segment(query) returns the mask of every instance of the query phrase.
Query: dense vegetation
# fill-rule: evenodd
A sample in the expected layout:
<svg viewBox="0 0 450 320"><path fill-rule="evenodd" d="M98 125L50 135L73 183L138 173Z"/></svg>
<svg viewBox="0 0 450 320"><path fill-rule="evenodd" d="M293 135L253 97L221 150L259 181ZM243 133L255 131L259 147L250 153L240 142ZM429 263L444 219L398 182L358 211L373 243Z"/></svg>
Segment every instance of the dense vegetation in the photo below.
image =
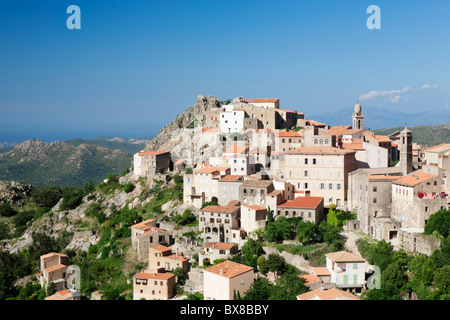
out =
<svg viewBox="0 0 450 320"><path fill-rule="evenodd" d="M369 300L397 300L406 298L411 299L416 298L420 300L450 300L450 239L448 226L449 220L449 210L441 210L430 216L431 224L427 224L427 233L436 235L436 230L440 236L442 240L439 250L437 249L429 256L422 254L414 255L406 252L402 249L394 251L391 244L383 240L376 243L371 243L366 240L361 239L357 241L358 248L363 257L367 259L369 263L379 267L381 274L381 287L378 289L374 288L367 291L364 297ZM440 226L444 226L443 230Z"/></svg>
<svg viewBox="0 0 450 320"><path fill-rule="evenodd" d="M124 170L128 168L132 159L132 155L124 152L93 145L86 144L75 146L62 142L56 142L51 144L36 140L25 142L16 146L12 151L0 154L0 180L8 180L23 181L39 188L45 186L72 186L81 188L91 179L97 184L101 182L107 174L112 173L120 174Z"/></svg>

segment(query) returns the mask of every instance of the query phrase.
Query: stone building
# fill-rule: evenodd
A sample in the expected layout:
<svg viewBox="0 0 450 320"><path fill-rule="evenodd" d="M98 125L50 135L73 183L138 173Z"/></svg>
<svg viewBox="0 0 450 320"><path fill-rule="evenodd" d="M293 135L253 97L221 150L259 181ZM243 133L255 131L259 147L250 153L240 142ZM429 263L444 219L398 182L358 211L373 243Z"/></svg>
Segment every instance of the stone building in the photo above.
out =
<svg viewBox="0 0 450 320"><path fill-rule="evenodd" d="M249 289L254 280L254 268L228 260L208 268L204 270L204 300L233 300L235 291L239 293L241 297L245 296L245 292Z"/></svg>
<svg viewBox="0 0 450 320"><path fill-rule="evenodd" d="M57 290L60 291L66 289L66 282L68 277L67 273L69 265L68 260L68 256L63 254L53 252L40 256L40 271L36 275L37 278L42 286L48 288L51 283L55 284Z"/></svg>
<svg viewBox="0 0 450 320"><path fill-rule="evenodd" d="M272 181L268 180L245 180L241 185L239 189L239 200L242 204L257 205L265 207L267 204L267 195L275 190L274 186Z"/></svg>
<svg viewBox="0 0 450 320"><path fill-rule="evenodd" d="M238 201L230 201L226 206L218 206L210 205L200 209L199 216L199 230L202 231L202 237L206 243L211 242L223 242L227 243L236 242L241 238L239 226L240 212L240 207Z"/></svg>
<svg viewBox="0 0 450 320"><path fill-rule="evenodd" d="M203 248L199 254L199 265L202 266L204 265L205 261L209 261L212 264L215 260L220 259L230 259L234 255L238 253L238 243L233 243L211 242L212 241L205 243Z"/></svg>
<svg viewBox="0 0 450 320"><path fill-rule="evenodd" d="M357 218L360 223L360 228L364 233L375 235L374 226L370 224L372 218L391 218L392 190L392 182L400 178L402 174L402 170L397 167L389 167L387 168L366 168L353 171L349 173L348 184L348 209L357 213Z"/></svg>
<svg viewBox="0 0 450 320"><path fill-rule="evenodd" d="M154 219L150 219L131 226L131 235L132 245L134 249L138 251L138 258L140 261L144 261L148 259L149 252L149 248L157 244L170 244L170 234L166 230L156 227L156 223Z"/></svg>
<svg viewBox="0 0 450 320"><path fill-rule="evenodd" d="M303 147L293 150L287 151L285 161L285 176L286 181L294 185L297 191L309 192L310 196L323 197L325 202L325 207L334 202L339 208L345 206L347 201L348 181L348 173L356 169L355 151L325 146L312 146L310 147Z"/></svg>
<svg viewBox="0 0 450 320"><path fill-rule="evenodd" d="M183 193L183 203L192 205L199 208L206 202L210 202L213 201L218 202L218 181L225 176L230 174L230 167L205 166L205 167L195 170L193 174L184 174Z"/></svg>
<svg viewBox="0 0 450 320"><path fill-rule="evenodd" d="M148 265L149 269L158 268L163 268L165 272L173 271L178 268L182 268L185 273L188 271L188 264L187 260L184 256L177 253L173 253L169 247L162 245L158 244L149 247L148 261Z"/></svg>
<svg viewBox="0 0 450 320"><path fill-rule="evenodd" d="M173 273L154 272L151 270L146 270L133 276L133 300L165 300L169 299L173 297L175 293L176 277Z"/></svg>
<svg viewBox="0 0 450 320"><path fill-rule="evenodd" d="M325 218L324 211L324 201L323 197L298 197L293 200L290 200L277 206L277 214L275 215L275 219L281 216L288 218L297 217L301 217L305 221L309 221L318 224Z"/></svg>
<svg viewBox="0 0 450 320"><path fill-rule="evenodd" d="M233 200L239 199L239 189L240 185L244 182L244 175L227 175L219 179L218 184L218 197L217 195L219 205L224 205L228 203Z"/></svg>
<svg viewBox="0 0 450 320"><path fill-rule="evenodd" d="M258 205L254 205L243 204L241 205L240 222L240 226L246 233L248 238L252 232L260 228L264 228L267 223L267 216L268 212L266 207L263 207Z"/></svg>
<svg viewBox="0 0 450 320"><path fill-rule="evenodd" d="M134 174L138 176L151 177L158 173L162 173L166 172L170 170L170 166L171 158L170 152L166 151L142 151L134 154L134 163L133 161Z"/></svg>

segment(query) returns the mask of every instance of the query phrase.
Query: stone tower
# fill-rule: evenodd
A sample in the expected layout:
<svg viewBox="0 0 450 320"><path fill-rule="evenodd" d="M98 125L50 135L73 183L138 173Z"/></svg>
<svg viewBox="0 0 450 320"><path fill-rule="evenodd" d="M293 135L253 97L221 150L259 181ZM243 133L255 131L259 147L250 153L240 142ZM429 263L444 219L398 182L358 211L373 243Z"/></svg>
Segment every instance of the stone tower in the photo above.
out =
<svg viewBox="0 0 450 320"><path fill-rule="evenodd" d="M352 118L352 129L363 129L363 121L364 117L362 111L361 105L359 103L355 105L355 106Z"/></svg>
<svg viewBox="0 0 450 320"><path fill-rule="evenodd" d="M399 164L400 168L402 169L403 175L407 175L413 171L412 160L412 132L406 127L400 132L399 137L399 141L398 146L400 155Z"/></svg>

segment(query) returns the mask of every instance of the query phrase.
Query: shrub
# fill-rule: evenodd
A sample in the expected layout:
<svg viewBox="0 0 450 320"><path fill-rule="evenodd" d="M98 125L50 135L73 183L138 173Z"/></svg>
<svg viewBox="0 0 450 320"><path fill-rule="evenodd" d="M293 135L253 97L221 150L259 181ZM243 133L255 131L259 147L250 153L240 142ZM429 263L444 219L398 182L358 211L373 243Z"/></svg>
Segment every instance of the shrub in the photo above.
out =
<svg viewBox="0 0 450 320"><path fill-rule="evenodd" d="M11 217L16 215L17 213L17 211L13 209L9 203L4 203L0 205L0 215L6 217Z"/></svg>
<svg viewBox="0 0 450 320"><path fill-rule="evenodd" d="M132 183L130 182L126 184L123 187L123 191L128 193L132 192L135 188L135 185Z"/></svg>
<svg viewBox="0 0 450 320"><path fill-rule="evenodd" d="M63 194L63 193L60 187L54 186L48 186L50 187L45 187L38 189L33 190L31 194L31 196L34 200L37 205L40 206L48 207L52 207L57 204L60 199L62 198Z"/></svg>

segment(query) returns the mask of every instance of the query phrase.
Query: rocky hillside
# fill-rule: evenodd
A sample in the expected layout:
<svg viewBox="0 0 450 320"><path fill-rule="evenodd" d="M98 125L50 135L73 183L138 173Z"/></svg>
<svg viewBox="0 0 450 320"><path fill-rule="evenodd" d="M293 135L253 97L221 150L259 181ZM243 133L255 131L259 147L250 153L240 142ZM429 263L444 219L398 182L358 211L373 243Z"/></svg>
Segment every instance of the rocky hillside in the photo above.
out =
<svg viewBox="0 0 450 320"><path fill-rule="evenodd" d="M412 131L413 137L413 141L419 144L428 146L429 147L443 143L450 143L450 123L442 125L430 126L417 126L407 127ZM374 133L382 135L389 135L399 130L401 130L405 127L395 127L397 128L383 129L375 130Z"/></svg>
<svg viewBox="0 0 450 320"><path fill-rule="evenodd" d="M17 206L21 206L26 199L31 196L31 193L35 188L31 185L15 181L0 181L0 204L5 203L15 203Z"/></svg>
<svg viewBox="0 0 450 320"><path fill-rule="evenodd" d="M183 129L190 125L194 120L201 121L205 113L212 108L220 108L223 104L222 100L212 96L207 97L199 95L194 106L189 108L184 112L176 117L173 121L161 129L156 137L146 144L146 150L158 151L159 150L170 150L178 144L183 143L183 139L174 139L174 137L179 136L183 131Z"/></svg>
<svg viewBox="0 0 450 320"><path fill-rule="evenodd" d="M131 166L132 156L120 150L109 149L105 147L86 144L81 144L77 146L71 145L67 143L58 141L49 143L39 140L28 140L17 145L9 152L0 154L0 180L9 180L22 181L37 187L52 185L82 187L91 179L96 183L100 182L110 173L119 173Z"/></svg>

